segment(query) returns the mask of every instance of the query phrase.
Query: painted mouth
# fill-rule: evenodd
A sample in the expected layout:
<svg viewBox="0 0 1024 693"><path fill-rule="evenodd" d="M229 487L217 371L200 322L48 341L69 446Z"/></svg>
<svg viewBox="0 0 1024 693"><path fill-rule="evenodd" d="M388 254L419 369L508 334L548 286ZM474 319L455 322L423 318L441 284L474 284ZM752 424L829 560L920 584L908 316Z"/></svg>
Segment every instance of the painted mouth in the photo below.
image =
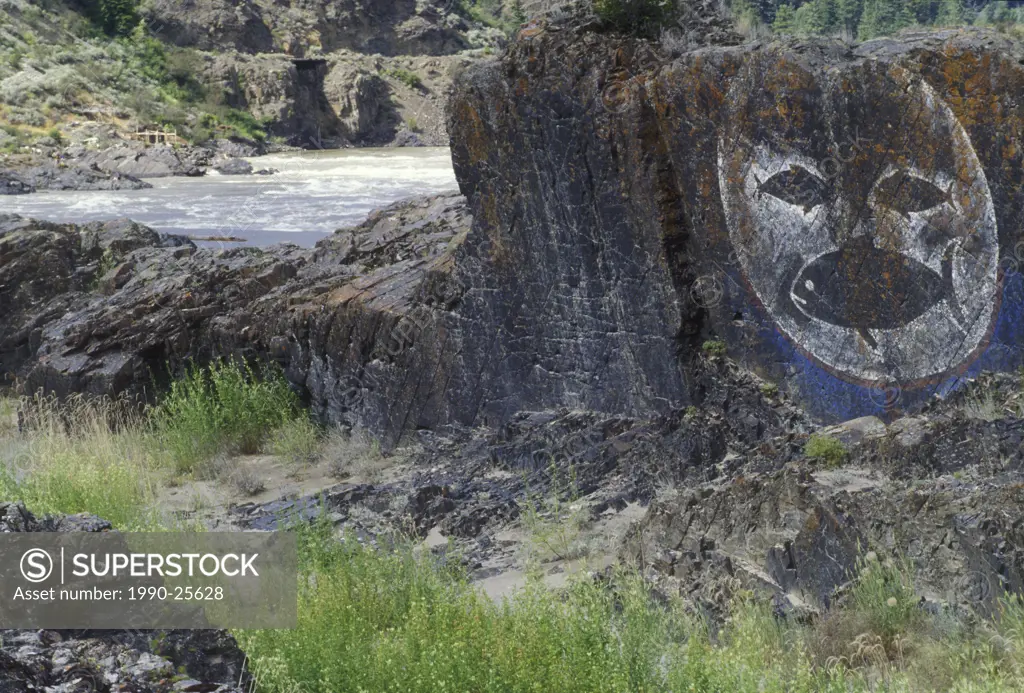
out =
<svg viewBox="0 0 1024 693"><path fill-rule="evenodd" d="M891 330L905 327L941 302L946 301L957 323L963 322L952 281L952 255L956 246L952 244L943 259L941 274L911 257L894 251L876 248L872 237L862 236L849 242L836 251L819 256L800 270L790 288L790 297L795 307L807 317L841 327L857 330L872 347L877 345L868 330Z"/></svg>

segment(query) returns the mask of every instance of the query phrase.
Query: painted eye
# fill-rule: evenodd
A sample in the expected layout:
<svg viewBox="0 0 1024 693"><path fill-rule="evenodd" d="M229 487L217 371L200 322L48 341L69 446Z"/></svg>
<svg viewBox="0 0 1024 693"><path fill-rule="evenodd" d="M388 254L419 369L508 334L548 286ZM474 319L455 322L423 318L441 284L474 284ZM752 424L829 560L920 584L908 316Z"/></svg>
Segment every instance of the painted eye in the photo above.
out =
<svg viewBox="0 0 1024 693"><path fill-rule="evenodd" d="M881 206L894 210L906 216L911 213L922 212L941 205L949 200L949 194L928 181L905 172L898 172L886 178L878 183L876 189L876 198Z"/></svg>
<svg viewBox="0 0 1024 693"><path fill-rule="evenodd" d="M828 187L824 180L801 166L793 165L788 170L778 173L759 185L758 192L766 193L789 204L801 207L807 212L824 202Z"/></svg>

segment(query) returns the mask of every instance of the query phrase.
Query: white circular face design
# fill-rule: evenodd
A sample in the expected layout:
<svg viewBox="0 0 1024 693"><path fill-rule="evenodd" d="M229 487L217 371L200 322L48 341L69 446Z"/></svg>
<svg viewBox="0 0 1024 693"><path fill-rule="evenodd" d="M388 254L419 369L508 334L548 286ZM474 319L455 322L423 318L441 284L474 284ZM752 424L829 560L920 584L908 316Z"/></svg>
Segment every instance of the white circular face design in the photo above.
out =
<svg viewBox="0 0 1024 693"><path fill-rule="evenodd" d="M998 235L994 206L987 180L967 133L947 104L925 82L911 80L905 72L869 73L863 103L853 106L847 92L851 80L838 79L824 89L819 113L804 105L816 120L804 122L807 134L796 136L790 119L803 117L798 108L758 120L768 104L779 104L771 94L735 99L728 126L719 142L718 177L730 237L746 280L782 332L818 363L845 379L870 384L895 380L906 382L935 377L962 365L984 345L998 304Z"/></svg>

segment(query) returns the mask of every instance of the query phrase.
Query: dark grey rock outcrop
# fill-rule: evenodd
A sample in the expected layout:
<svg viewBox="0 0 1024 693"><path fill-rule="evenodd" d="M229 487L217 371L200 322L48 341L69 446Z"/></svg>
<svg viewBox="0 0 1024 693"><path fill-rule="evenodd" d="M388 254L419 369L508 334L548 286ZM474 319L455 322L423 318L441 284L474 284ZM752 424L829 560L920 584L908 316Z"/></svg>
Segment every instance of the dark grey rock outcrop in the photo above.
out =
<svg viewBox="0 0 1024 693"><path fill-rule="evenodd" d="M806 435L777 437L735 456L732 473L659 497L625 545L624 556L640 561L694 601L708 598L731 579L749 589L782 597L789 607L824 609L839 601L865 559L906 559L912 567L916 589L927 601L963 612L993 612L1003 597L1024 592L1024 537L1020 514L1024 460L1019 449L1024 421L1009 412L997 418L979 419L959 397L888 425L875 418L856 420L817 432L845 442L848 457L839 464L807 458L803 453ZM1018 383L1011 377L988 376L966 388L967 401L985 396L1007 404L1020 398Z"/></svg>
<svg viewBox="0 0 1024 693"><path fill-rule="evenodd" d="M985 32L943 32L850 47L829 42L705 48L673 59L647 43L540 24L501 59L466 71L458 83L451 109L454 163L473 220L455 197L392 207L322 243L312 255L294 249L221 253L172 250L178 269L166 265L166 251L144 247L116 260L117 272L102 282L107 299L57 297L64 318L8 328L3 362L17 367L24 383L64 393L138 387L153 363L228 354L277 359L325 421L362 423L392 443L410 430L446 425L500 424L519 411L569 406L631 416L663 415L707 398L694 369L708 341L779 385L825 422L872 414L890 418L956 388L961 378L983 369L1010 370L1021 364L1021 277L1015 266L1022 169L1009 124L1024 118L1010 85L1024 82L1015 44ZM56 275L55 286L87 274L72 252ZM958 99L952 74L966 74L977 87L970 100ZM16 247L47 248L49 230L17 237ZM72 230L56 234L55 246L76 247Z"/></svg>
<svg viewBox="0 0 1024 693"><path fill-rule="evenodd" d="M456 84L449 123L457 175L475 218L465 251L488 267L458 312L467 323L499 330L490 341L475 334L461 357L466 371L478 374L477 391L495 420L518 408L567 402L608 411L656 412L701 400L690 370L705 341L719 339L740 362L772 379L822 419L837 421L874 413L888 418L956 388L962 378L983 369L1014 370L1022 363L1019 236L1024 151L1014 143L1024 112L1015 96L1024 81L1020 45L995 33L960 31L915 34L858 45L809 41L706 48L671 57L649 43L541 26L513 45L502 61L467 70Z"/></svg>
<svg viewBox="0 0 1024 693"><path fill-rule="evenodd" d="M19 177L38 190L70 190L93 191L132 190L145 189L153 186L127 173L102 171L94 163L90 166L68 166L60 164L45 164L18 172Z"/></svg>
<svg viewBox="0 0 1024 693"><path fill-rule="evenodd" d="M26 194L34 192L34 188L29 184L25 183L19 176L6 172L0 172L0 195L15 195Z"/></svg>
<svg viewBox="0 0 1024 693"><path fill-rule="evenodd" d="M447 55L470 47L464 34L469 28L461 17L450 13L450 6L443 2L419 3L412 0L328 2L324 0L307 0L293 5L288 12L283 12L270 0L246 0L231 2L223 0L199 0L190 4L187 11L175 0L156 0L146 8L147 19L155 34L172 43L208 50L222 50L226 47L245 53L283 52L302 58L313 44L323 52L345 49L371 54L392 55Z"/></svg>
<svg viewBox="0 0 1024 693"><path fill-rule="evenodd" d="M452 267L452 256L469 227L462 197L448 195L394 206L373 215L363 226L337 233L310 251L291 246L226 250L198 249L185 239L160 234L126 220L81 226L50 224L7 216L0 223L0 370L24 376L27 391L110 393L124 391L144 392L151 378L182 367L186 360L233 356L280 360L292 382L309 396L313 409L327 421L356 423L366 421L395 441L406 428L405 416L422 417L416 388L389 380L400 370L402 356L420 358L407 342L412 337L410 321L451 307L458 300L451 285L435 291ZM443 421L443 412L437 411L432 420Z"/></svg>
<svg viewBox="0 0 1024 693"><path fill-rule="evenodd" d="M168 145L155 145L147 146L137 142L126 142L117 146L99 150L77 150L69 157L70 163L84 167L137 178L153 178L173 176L201 176L210 164L213 154L211 150L201 147L175 147Z"/></svg>
<svg viewBox="0 0 1024 693"><path fill-rule="evenodd" d="M189 685L227 693L240 693L250 687L251 679L245 668L245 656L232 635L224 630L127 630L122 631L54 630L20 630L0 629L0 690L4 693L26 693L43 690L105 692L112 691L135 691L139 693L167 693L189 689ZM0 501L0 532L45 532L110 531L110 523L91 515L35 517L23 504Z"/></svg>
<svg viewBox="0 0 1024 693"><path fill-rule="evenodd" d="M236 159L232 158L214 162L212 166L213 170L223 175L245 175L253 173L253 167L249 162L242 159Z"/></svg>

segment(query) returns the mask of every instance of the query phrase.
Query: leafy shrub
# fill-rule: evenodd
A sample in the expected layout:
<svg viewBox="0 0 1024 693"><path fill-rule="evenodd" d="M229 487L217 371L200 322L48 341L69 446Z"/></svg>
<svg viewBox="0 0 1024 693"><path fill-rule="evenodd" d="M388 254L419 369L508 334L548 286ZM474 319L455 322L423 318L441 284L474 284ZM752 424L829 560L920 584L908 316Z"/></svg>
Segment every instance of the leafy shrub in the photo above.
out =
<svg viewBox="0 0 1024 693"><path fill-rule="evenodd" d="M132 35L131 41L125 43L131 48L131 58L132 66L137 73L148 79L158 83L164 83L170 79L167 64L167 54L164 44L157 39L145 34L143 29L140 25Z"/></svg>
<svg viewBox="0 0 1024 693"><path fill-rule="evenodd" d="M550 471L552 481L549 495L542 498L529 495L520 505L520 516L528 535L527 547L527 563L536 563L553 560L572 560L586 556L591 550L582 536L589 518L587 508L580 502L573 471L564 482L555 464L551 464Z"/></svg>
<svg viewBox="0 0 1024 693"><path fill-rule="evenodd" d="M80 0L91 20L109 36L127 36L141 21L138 12L138 0Z"/></svg>
<svg viewBox="0 0 1024 693"><path fill-rule="evenodd" d="M24 51L16 47L13 49L8 57L8 63L12 69L16 71L21 70L23 61L25 56Z"/></svg>
<svg viewBox="0 0 1024 693"><path fill-rule="evenodd" d="M710 356L720 357L725 355L727 351L726 345L723 341L715 340L708 340L703 343L702 349L704 353Z"/></svg>
<svg viewBox="0 0 1024 693"><path fill-rule="evenodd" d="M243 465L236 465L226 476L226 480L244 497L248 497L256 495L266 490L266 483L260 478L249 468Z"/></svg>
<svg viewBox="0 0 1024 693"><path fill-rule="evenodd" d="M418 89L424 86L421 78L414 72L400 68L392 68L385 71L386 74L398 80L411 88Z"/></svg>
<svg viewBox="0 0 1024 693"><path fill-rule="evenodd" d="M0 132L4 133L0 138L0 143L2 143L2 150L8 152L16 152L26 141L26 134L21 131L17 126L9 124L0 125Z"/></svg>
<svg viewBox="0 0 1024 693"><path fill-rule="evenodd" d="M341 430L333 429L327 434L322 447L322 458L327 464L327 472L332 478L343 479L354 478L364 482L377 483L382 479L386 470L397 462L382 455L379 443L365 430L359 429L347 433Z"/></svg>
<svg viewBox="0 0 1024 693"><path fill-rule="evenodd" d="M804 448L804 454L808 457L820 460L830 468L838 467L845 461L848 455L848 451L841 441L830 436L815 434L810 437Z"/></svg>
<svg viewBox="0 0 1024 693"><path fill-rule="evenodd" d="M174 98L191 103L199 103L207 98L207 87L197 79L197 75L201 74L203 68L202 61L197 53L188 49L176 49L166 55L166 71L165 88L171 91Z"/></svg>
<svg viewBox="0 0 1024 693"><path fill-rule="evenodd" d="M493 28L500 28L502 23L501 17L502 9L500 0L457 0L457 5L463 14L468 15L472 20Z"/></svg>
<svg viewBox="0 0 1024 693"><path fill-rule="evenodd" d="M226 126L232 130L230 134L257 141L264 141L267 136L266 128L270 125L268 121L258 119L245 111L224 107L214 108L212 112L204 113L199 120L199 127L208 133L222 125Z"/></svg>
<svg viewBox="0 0 1024 693"><path fill-rule="evenodd" d="M171 459L179 472L191 472L218 453L226 450L248 454L259 452L269 433L299 416L298 400L279 371L269 369L257 372L248 365L220 361L206 368L190 367L184 378L173 382L170 391L159 404L149 411L155 444Z"/></svg>

